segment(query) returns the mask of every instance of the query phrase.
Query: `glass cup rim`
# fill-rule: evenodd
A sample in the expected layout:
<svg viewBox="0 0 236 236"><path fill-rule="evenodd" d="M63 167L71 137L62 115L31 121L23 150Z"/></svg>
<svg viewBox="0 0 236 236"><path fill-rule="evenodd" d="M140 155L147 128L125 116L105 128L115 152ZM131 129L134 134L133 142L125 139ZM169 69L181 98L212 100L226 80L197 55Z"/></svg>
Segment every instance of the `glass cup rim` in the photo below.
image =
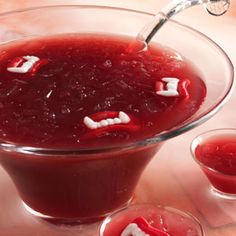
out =
<svg viewBox="0 0 236 236"><path fill-rule="evenodd" d="M219 128L215 129L211 129L207 131L203 132L199 134L192 140L190 148L191 154L194 160L200 167L210 170L210 171L220 175L227 176L233 178L235 177L236 179L236 174L234 175L227 174L208 166L198 159L195 154L195 147L196 149L198 142L199 144L202 139L203 141L204 136L206 136L210 134L212 134L212 137L218 137L225 134L230 133L234 131L235 133L235 138L236 136L236 128ZM219 133L218 135L215 133Z"/></svg>
<svg viewBox="0 0 236 236"><path fill-rule="evenodd" d="M198 38L204 40L218 50L220 54L224 59L227 63L229 74L230 82L228 86L227 91L221 99L208 111L206 111L199 115L199 117L190 122L185 123L182 125L167 132L164 131L152 137L126 144L115 146L108 147L90 148L49 148L29 146L20 145L2 141L4 140L0 140L0 150L1 150L26 154L59 156L68 155L78 155L95 154L107 152L122 151L153 145L166 140L172 138L185 132L195 127L204 122L214 115L225 103L229 98L232 92L234 85L234 68L232 63L230 59L223 49L215 42L210 38L204 34L197 30L189 26L174 20L170 19L169 22L170 23L177 27L179 27L187 33L196 34ZM69 8L92 9L101 9L109 11L121 11L129 13L139 14L144 15L151 17L156 15L148 12L130 9L127 8L95 5L79 5L57 5L41 6L26 8L0 13L0 17L2 17L14 14L19 14L27 12L47 9L60 8L69 9Z"/></svg>
<svg viewBox="0 0 236 236"><path fill-rule="evenodd" d="M164 206L159 204L147 203L138 203L128 206L126 206L113 212L106 217L101 223L98 230L99 234L99 236L103 236L104 230L105 232L106 225L112 221L112 217L116 215L117 214L122 213L123 211L131 209L137 207L149 207L157 209L164 210L168 212L177 214L187 218L193 221L197 225L199 230L200 230L201 235L199 236L205 236L205 234L202 226L200 222L197 217L196 217L192 214L189 212L181 210L171 206Z"/></svg>

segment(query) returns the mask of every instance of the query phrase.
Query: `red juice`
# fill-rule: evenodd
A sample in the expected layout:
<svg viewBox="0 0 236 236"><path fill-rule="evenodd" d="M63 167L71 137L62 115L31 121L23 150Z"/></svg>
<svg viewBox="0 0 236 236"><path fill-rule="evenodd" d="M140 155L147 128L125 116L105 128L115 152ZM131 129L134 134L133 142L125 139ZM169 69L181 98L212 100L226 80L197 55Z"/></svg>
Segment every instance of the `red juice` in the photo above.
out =
<svg viewBox="0 0 236 236"><path fill-rule="evenodd" d="M156 47L142 53L126 53L129 44L128 40L105 36L89 36L68 35L55 37L34 39L17 43L11 43L1 47L0 68L0 110L0 137L5 141L21 145L45 147L77 147L88 148L92 146L110 145L114 146L147 138L178 125L196 112L205 97L205 85L196 71L177 53ZM84 117L111 111L117 112L122 111L133 117L133 122L137 129L123 129L110 132L104 131L98 134L94 133L89 136L90 131L83 123ZM191 81L187 88L189 97L183 95L170 97L156 95L155 85L166 77L178 78L180 82ZM27 55L35 55L45 62L35 75L15 73L6 70L14 59Z"/></svg>
<svg viewBox="0 0 236 236"><path fill-rule="evenodd" d="M232 135L222 135L215 136L207 139L197 146L195 150L195 155L198 160L203 164L202 168L213 185L214 187L222 192L233 194L236 194L236 136L231 134Z"/></svg>
<svg viewBox="0 0 236 236"><path fill-rule="evenodd" d="M1 46L0 63L0 137L3 142L22 146L55 149L97 149L107 147L118 147L148 138L179 125L194 114L203 102L206 94L206 88L199 74L187 60L177 53L160 46L152 47L142 52L126 52L131 39L104 35L68 35L34 38L17 42L11 42ZM0 158L3 166L10 174L17 187L24 202L33 209L45 215L62 218L76 218L85 220L89 218L103 216L107 213L127 203L144 168L159 147L158 144L141 148L103 153L95 151L85 155L76 155L37 153L17 153L13 151L9 153L2 151Z"/></svg>

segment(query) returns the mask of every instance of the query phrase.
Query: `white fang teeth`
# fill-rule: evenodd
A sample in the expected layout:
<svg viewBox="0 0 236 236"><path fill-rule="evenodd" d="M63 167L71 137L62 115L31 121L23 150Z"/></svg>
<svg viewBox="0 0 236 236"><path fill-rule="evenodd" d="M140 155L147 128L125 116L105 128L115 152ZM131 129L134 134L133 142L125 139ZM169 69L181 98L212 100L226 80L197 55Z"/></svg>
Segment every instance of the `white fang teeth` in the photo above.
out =
<svg viewBox="0 0 236 236"><path fill-rule="evenodd" d="M36 62L40 60L38 57L34 56L25 56L22 58L26 60L26 62L25 62L20 66L22 67L9 67L6 69L10 72L17 73L25 73L29 72L32 67L33 67Z"/></svg>
<svg viewBox="0 0 236 236"><path fill-rule="evenodd" d="M129 116L125 113L121 111L118 116L119 117L114 118L110 118L102 120L98 122L97 122L90 118L88 116L84 117L84 124L90 129L96 129L102 127L104 127L116 124L122 124L120 123L126 124L130 122L130 120Z"/></svg>
<svg viewBox="0 0 236 236"><path fill-rule="evenodd" d="M140 229L137 224L133 223L130 224L125 228L121 234L121 236L131 236L129 235L136 236L149 236L149 234L147 234Z"/></svg>
<svg viewBox="0 0 236 236"><path fill-rule="evenodd" d="M166 87L168 88L165 90L156 91L156 94L169 97L174 96L178 96L179 94L177 90L178 88L179 79L175 78L171 78L165 77L167 78L162 78L162 82L163 81L167 83Z"/></svg>
<svg viewBox="0 0 236 236"><path fill-rule="evenodd" d="M114 124L120 124L121 123L121 119L119 118L114 118L113 120Z"/></svg>
<svg viewBox="0 0 236 236"><path fill-rule="evenodd" d="M155 92L159 95L166 96L168 97L169 95L169 97L174 96L178 96L179 95L178 91L171 89L167 90L166 90Z"/></svg>
<svg viewBox="0 0 236 236"><path fill-rule="evenodd" d="M109 124L107 120L102 120L98 123L100 123L102 127L108 126Z"/></svg>
<svg viewBox="0 0 236 236"><path fill-rule="evenodd" d="M179 80L179 79L172 77L166 77L162 78L162 82L163 81L167 83L177 82L178 84Z"/></svg>
<svg viewBox="0 0 236 236"><path fill-rule="evenodd" d="M92 129L96 129L97 127L97 122L95 122L90 118L86 116L84 119L84 123L88 128Z"/></svg>
<svg viewBox="0 0 236 236"><path fill-rule="evenodd" d="M106 119L109 125L111 125L115 124L114 119L109 118L107 119Z"/></svg>
<svg viewBox="0 0 236 236"><path fill-rule="evenodd" d="M130 120L129 116L125 113L121 111L120 113L119 111L119 119L120 119L122 123L129 123L130 121Z"/></svg>

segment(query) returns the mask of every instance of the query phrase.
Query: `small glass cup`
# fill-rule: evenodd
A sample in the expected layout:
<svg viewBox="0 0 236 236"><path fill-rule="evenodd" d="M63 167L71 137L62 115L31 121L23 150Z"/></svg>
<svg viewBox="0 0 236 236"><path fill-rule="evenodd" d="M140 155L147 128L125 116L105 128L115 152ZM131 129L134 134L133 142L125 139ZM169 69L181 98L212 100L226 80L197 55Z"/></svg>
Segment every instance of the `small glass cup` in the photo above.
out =
<svg viewBox="0 0 236 236"><path fill-rule="evenodd" d="M120 210L112 214L105 219L102 223L99 230L99 236L120 236L126 227L134 221L141 217L145 219L150 225L152 227L163 232L170 235L179 236L203 236L204 234L202 227L198 220L193 216L188 213L179 210L174 208L168 207L159 206L150 204L137 204ZM146 228L144 229L136 223L140 230L144 232Z"/></svg>
<svg viewBox="0 0 236 236"><path fill-rule="evenodd" d="M214 193L221 197L229 199L236 199L236 129L228 129L219 129L211 130L201 134L194 139L191 145L191 151L195 161L198 163L212 185L212 189Z"/></svg>

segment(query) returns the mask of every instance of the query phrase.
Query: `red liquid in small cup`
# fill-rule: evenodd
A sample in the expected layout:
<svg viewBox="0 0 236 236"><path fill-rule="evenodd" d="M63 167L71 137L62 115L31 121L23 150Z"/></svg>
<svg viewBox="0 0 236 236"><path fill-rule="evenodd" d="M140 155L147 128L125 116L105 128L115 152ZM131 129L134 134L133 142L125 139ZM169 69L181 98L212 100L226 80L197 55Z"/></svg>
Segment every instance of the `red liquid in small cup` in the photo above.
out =
<svg viewBox="0 0 236 236"><path fill-rule="evenodd" d="M207 167L202 167L203 171L204 171L215 188L223 192L234 194L236 194L236 136L232 135L221 135L223 136L214 137L204 141L204 142L196 147L195 152L196 158ZM208 167L212 169L208 169Z"/></svg>
<svg viewBox="0 0 236 236"><path fill-rule="evenodd" d="M204 83L198 74L189 63L178 54L160 47L154 47L142 53L127 53L126 49L130 43L129 39L109 36L83 35L64 35L45 38L37 38L1 46L0 63L0 138L6 142L35 147L64 148L97 148L121 145L145 139L165 130L168 130L182 123L196 112L205 98L206 90ZM130 198L141 172L160 146L141 148L130 151L78 156L36 156L11 153L4 153L1 157L2 164L12 177L25 203L35 210L44 214L64 218L77 218L84 219L101 216L125 204ZM188 81L187 91L188 96L182 91L178 97L164 97L156 94L155 85L164 77L174 77L180 79L180 84L184 81ZM23 74L12 73L6 70L14 58L27 55L36 56L43 60L44 64L38 68L36 72ZM89 129L83 122L85 115L95 119L114 118L120 110L129 115L131 122L127 124L93 130Z"/></svg>
<svg viewBox="0 0 236 236"><path fill-rule="evenodd" d="M137 207L139 205L133 206L131 205L130 209L124 210L123 214L118 212L111 216L110 221L106 224L104 228L101 229L102 233L101 236L121 236L122 233L127 226L132 223L137 219L141 217L147 221L151 228L153 228L161 232L155 233L150 235L161 236L167 235L170 236L202 236L202 231L200 226L196 220L182 213L171 210L166 210L163 208L157 208L150 206ZM145 233L149 235L149 234L147 229L137 224L138 228Z"/></svg>

